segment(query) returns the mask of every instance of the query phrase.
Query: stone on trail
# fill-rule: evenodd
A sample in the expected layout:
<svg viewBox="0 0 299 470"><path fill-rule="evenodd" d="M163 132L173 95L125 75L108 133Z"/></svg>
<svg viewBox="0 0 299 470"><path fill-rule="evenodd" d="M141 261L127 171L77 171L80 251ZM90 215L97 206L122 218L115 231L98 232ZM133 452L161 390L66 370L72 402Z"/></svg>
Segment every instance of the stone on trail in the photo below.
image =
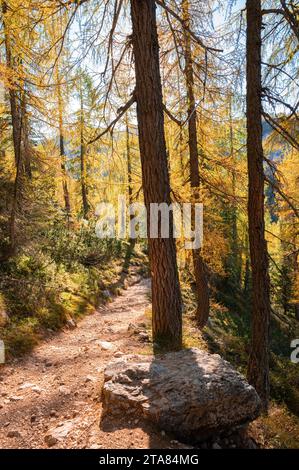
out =
<svg viewBox="0 0 299 470"><path fill-rule="evenodd" d="M23 400L23 397L21 396L10 396L9 399L10 401L15 402Z"/></svg>
<svg viewBox="0 0 299 470"><path fill-rule="evenodd" d="M67 422L61 424L60 426L53 428L50 429L45 436L44 440L48 447L51 447L57 444L65 439L74 428L75 425L73 421L65 421Z"/></svg>
<svg viewBox="0 0 299 470"><path fill-rule="evenodd" d="M105 370L105 381L103 387L103 394L104 414L123 415L127 409L133 410L137 415L154 423L161 429L171 432L182 440L199 441L246 424L258 417L261 405L260 400L254 388L248 384L244 377L239 373L226 361L218 355L192 348L159 356L128 355L114 360L108 364Z"/></svg>
<svg viewBox="0 0 299 470"><path fill-rule="evenodd" d="M73 318L69 317L68 319L67 317L66 323L66 327L70 329L74 329L77 328L77 324Z"/></svg>
<svg viewBox="0 0 299 470"><path fill-rule="evenodd" d="M32 387L32 391L33 391L38 394L40 394L44 391L46 390L36 385Z"/></svg>
<svg viewBox="0 0 299 470"><path fill-rule="evenodd" d="M12 438L20 438L22 437L19 431L15 430L11 430L7 433L7 437Z"/></svg>
<svg viewBox="0 0 299 470"><path fill-rule="evenodd" d="M36 386L35 385L35 384L28 382L26 382L19 386L19 390L23 390L28 389Z"/></svg>
<svg viewBox="0 0 299 470"><path fill-rule="evenodd" d="M106 351L111 351L116 349L115 345L113 343L106 341L98 341L97 343L101 348L102 349Z"/></svg>

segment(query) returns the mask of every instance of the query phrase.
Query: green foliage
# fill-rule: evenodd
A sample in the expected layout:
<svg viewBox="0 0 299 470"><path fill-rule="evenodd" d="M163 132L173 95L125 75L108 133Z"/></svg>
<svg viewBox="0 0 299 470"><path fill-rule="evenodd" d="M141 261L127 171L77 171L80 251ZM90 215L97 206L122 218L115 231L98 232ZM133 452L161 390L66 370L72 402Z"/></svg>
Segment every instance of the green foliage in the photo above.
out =
<svg viewBox="0 0 299 470"><path fill-rule="evenodd" d="M6 328L0 328L0 334L5 344L7 357L20 355L24 354L28 352L38 343L39 335L39 324L37 318L26 318L22 319L13 317L10 322L9 326Z"/></svg>

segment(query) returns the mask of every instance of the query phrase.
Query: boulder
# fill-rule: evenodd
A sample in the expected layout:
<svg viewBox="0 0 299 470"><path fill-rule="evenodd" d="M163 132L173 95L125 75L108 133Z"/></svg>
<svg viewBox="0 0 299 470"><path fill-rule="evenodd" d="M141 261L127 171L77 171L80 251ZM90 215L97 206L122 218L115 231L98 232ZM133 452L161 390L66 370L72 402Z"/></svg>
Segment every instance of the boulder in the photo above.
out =
<svg viewBox="0 0 299 470"><path fill-rule="evenodd" d="M128 355L115 359L106 366L105 373L105 379L103 387L103 396L104 414L124 415L125 410L129 410L137 415L154 423L160 428L172 433L182 440L193 441L199 441L211 436L232 430L253 420L259 415L261 406L259 398L254 388L248 384L244 377L218 355L192 348L159 356Z"/></svg>

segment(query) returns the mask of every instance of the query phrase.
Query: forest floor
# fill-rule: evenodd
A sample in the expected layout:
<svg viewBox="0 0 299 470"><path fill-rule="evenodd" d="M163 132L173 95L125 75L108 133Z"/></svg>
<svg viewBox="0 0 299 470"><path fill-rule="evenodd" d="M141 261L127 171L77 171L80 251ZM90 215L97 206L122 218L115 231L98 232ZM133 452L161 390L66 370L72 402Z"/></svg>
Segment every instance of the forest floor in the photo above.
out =
<svg viewBox="0 0 299 470"><path fill-rule="evenodd" d="M132 333L128 325L149 322L146 312L150 309L149 290L149 281L132 276L127 289L81 321L76 328L64 330L49 337L31 353L20 359L14 359L0 369L0 448L101 448L105 449L122 448L187 448L173 437L145 422L131 419L126 415L121 422L109 417L102 419L101 391L103 382L103 370L110 360L121 353L136 353L147 354L151 352L151 344L144 342L144 337ZM218 448L223 446L223 442L214 440L201 446ZM225 441L227 447L238 447L238 441L233 438Z"/></svg>

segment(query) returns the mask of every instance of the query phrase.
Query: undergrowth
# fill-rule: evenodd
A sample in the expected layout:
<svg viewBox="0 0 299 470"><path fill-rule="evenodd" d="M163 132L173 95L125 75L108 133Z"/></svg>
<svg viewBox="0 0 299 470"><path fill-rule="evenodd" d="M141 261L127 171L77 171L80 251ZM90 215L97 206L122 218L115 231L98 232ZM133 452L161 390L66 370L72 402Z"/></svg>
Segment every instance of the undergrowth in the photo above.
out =
<svg viewBox="0 0 299 470"><path fill-rule="evenodd" d="M104 302L122 286L128 273L128 253L130 248L128 243L115 240L99 240L94 234L93 227L76 229L71 231L67 230L59 224L54 224L51 230L46 235L46 243L41 244L37 250L35 244L28 245L6 263L2 263L0 270L0 309L2 313L2 321L0 323L0 338L5 342L5 352L7 358L19 356L30 351L46 334L57 331L63 327L70 318L77 320L84 315L93 312L99 303ZM141 270L144 263L142 250L135 249L129 253L130 262L139 266ZM5 311L5 322L3 319Z"/></svg>

